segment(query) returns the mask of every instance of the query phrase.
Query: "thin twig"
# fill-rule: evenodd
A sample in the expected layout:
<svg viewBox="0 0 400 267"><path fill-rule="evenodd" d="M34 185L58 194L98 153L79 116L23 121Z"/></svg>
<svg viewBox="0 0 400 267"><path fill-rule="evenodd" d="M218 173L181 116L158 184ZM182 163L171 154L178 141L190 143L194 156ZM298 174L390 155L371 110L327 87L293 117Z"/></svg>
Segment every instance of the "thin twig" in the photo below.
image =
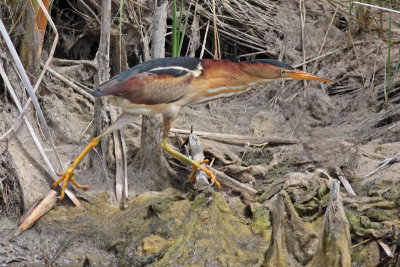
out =
<svg viewBox="0 0 400 267"><path fill-rule="evenodd" d="M8 141L6 140L7 136L13 132L18 126L19 128L21 121L22 123L22 118L23 118L25 114L24 113L20 113L19 115L12 126L2 135L0 137L0 142ZM1 66L0 74L3 78L3 75L5 75L4 70Z"/></svg>
<svg viewBox="0 0 400 267"><path fill-rule="evenodd" d="M81 4L92 14L98 23L100 25L101 25L101 21L100 20L94 11L87 5L85 1L81 0L80 0Z"/></svg>
<svg viewBox="0 0 400 267"><path fill-rule="evenodd" d="M360 245L370 241L373 239L369 238L365 240L363 240L363 241L356 244L352 246L350 247L353 248L354 248Z"/></svg>
<svg viewBox="0 0 400 267"><path fill-rule="evenodd" d="M0 64L0 75L1 75L6 86L22 116L30 134L35 144L45 163L51 174L54 181L58 179L58 177L56 173L41 144L37 136L34 131L32 126L25 114L22 111L22 106L6 74L3 68L2 64ZM68 188L64 191L77 207L82 208L82 206L78 199L75 196Z"/></svg>
<svg viewBox="0 0 400 267"><path fill-rule="evenodd" d="M382 162L379 167L375 169L368 174L363 177L364 178L366 178L372 175L378 171L386 166L386 165L396 163L400 161L400 159L398 157L400 154L400 152L393 157L388 159L386 159Z"/></svg>
<svg viewBox="0 0 400 267"><path fill-rule="evenodd" d="M362 69L360 61L355 45L355 43L351 34L349 30L348 33L348 34L351 44L353 48L357 63L359 68ZM363 80L363 84L365 84L365 81L364 76L361 76L362 80Z"/></svg>
<svg viewBox="0 0 400 267"><path fill-rule="evenodd" d="M331 51L323 54L319 56L313 58L304 62L293 66L294 68L298 68L299 67L315 61L325 57L333 54L341 50L342 49L337 49L332 51Z"/></svg>
<svg viewBox="0 0 400 267"><path fill-rule="evenodd" d="M219 48L218 32L217 23L217 19L215 7L215 0L212 0L213 10L212 9L213 14L214 32L214 44L215 48L214 55L214 59L220 59Z"/></svg>
<svg viewBox="0 0 400 267"><path fill-rule="evenodd" d="M56 149L48 126L38 101L35 95L35 93L46 71L46 69L51 60L54 53L55 49L58 39L58 33L56 28L43 3L39 0L38 3L53 29L56 35L54 39L53 44L50 51L48 59L43 70L39 76L34 88L32 86L27 75L22 63L10 38L2 21L0 21L0 31L10 51L12 57L15 63L21 78L30 97L22 110L19 111L24 114L31 101L33 102L34 106L47 138L50 142L50 144L59 162L60 166L62 166L62 162Z"/></svg>
<svg viewBox="0 0 400 267"><path fill-rule="evenodd" d="M396 13L400 14L400 11L395 10L379 6L369 4L356 1L354 1L351 3L361 5L374 8L377 9L378 9L394 13Z"/></svg>
<svg viewBox="0 0 400 267"><path fill-rule="evenodd" d="M201 52L199 58L202 59L203 57L206 44L207 36L210 24L210 22L208 19L207 25L204 36L202 47Z"/></svg>
<svg viewBox="0 0 400 267"><path fill-rule="evenodd" d="M332 25L333 25L334 20L339 9L339 7L337 6L331 20L327 30L326 29L325 35L321 44L317 57L319 57L323 49L326 42L327 36L330 30ZM317 59L314 64L314 65L312 73L314 73L318 62Z"/></svg>
<svg viewBox="0 0 400 267"><path fill-rule="evenodd" d="M221 183L222 186L227 187L235 188L237 190L242 190L248 193L249 195L254 196L256 195L257 191L249 186L238 181L230 177L224 173L218 170L211 167L207 167L215 174L217 180Z"/></svg>
<svg viewBox="0 0 400 267"><path fill-rule="evenodd" d="M269 52L269 49L266 49L268 50L264 50L255 52L248 53L246 54L242 54L237 57L237 58L241 58L245 57L254 56L261 54L264 54Z"/></svg>
<svg viewBox="0 0 400 267"><path fill-rule="evenodd" d="M89 100L93 103L94 103L95 99L92 95L81 88L67 78L62 75L55 70L49 67L47 69L53 76L67 84L69 86L76 92L80 94ZM42 62L41 65L43 65Z"/></svg>
<svg viewBox="0 0 400 267"><path fill-rule="evenodd" d="M246 135L236 135L228 134L214 133L208 132L194 131L193 133L203 138L210 139L216 141L237 145L256 145L261 144L268 143L272 145L281 144L295 144L299 143L299 140L293 139L289 139L274 137L262 137ZM172 133L187 134L191 134L190 130L179 129L175 128L171 128L170 132Z"/></svg>
<svg viewBox="0 0 400 267"><path fill-rule="evenodd" d="M81 143L81 142L83 138L83 137L88 130L92 123L93 123L94 119L93 117L92 119L88 124L82 133L79 140L79 143Z"/></svg>
<svg viewBox="0 0 400 267"><path fill-rule="evenodd" d="M30 93L30 96L34 98L33 96L39 87L49 65L52 59L58 42L59 36L58 31L52 19L42 1L38 0L37 2L45 16L46 16L47 20L51 27L55 35L48 57L38 78L33 89L33 92ZM57 150L55 147L54 142L47 124L45 119L40 108L39 104L37 103L37 106L35 105L36 112L42 124L43 129L47 132L47 137L59 163L61 168L63 164ZM26 88L29 94L30 89L29 87ZM37 102L32 99L33 103ZM25 108L27 105L24 108L25 111Z"/></svg>
<svg viewBox="0 0 400 267"><path fill-rule="evenodd" d="M376 57L375 60L374 64L373 73L371 80L371 91L373 91L375 83L376 65L377 66L378 61L378 57ZM376 50L375 54L378 55L380 47L380 45L378 45L376 49Z"/></svg>
<svg viewBox="0 0 400 267"><path fill-rule="evenodd" d="M306 61L305 48L305 23L306 13L305 4L303 0L299 0L300 16L301 30L301 34L302 50L303 62ZM307 87L307 81L305 80L303 80L304 88ZM306 71L306 65L303 65L302 67L303 71Z"/></svg>

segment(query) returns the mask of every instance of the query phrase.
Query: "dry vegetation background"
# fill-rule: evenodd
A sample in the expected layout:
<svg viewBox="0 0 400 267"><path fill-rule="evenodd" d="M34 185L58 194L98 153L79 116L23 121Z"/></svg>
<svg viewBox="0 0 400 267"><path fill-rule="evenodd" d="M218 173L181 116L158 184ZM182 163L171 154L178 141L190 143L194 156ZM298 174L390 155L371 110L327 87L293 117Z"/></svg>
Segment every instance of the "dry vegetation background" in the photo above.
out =
<svg viewBox="0 0 400 267"><path fill-rule="evenodd" d="M214 161L215 168L238 181L241 187L226 186L218 193L205 189L199 192L182 186L190 171L178 162L168 159L176 173L168 178L149 175L135 157L140 148L141 117L124 131L128 162L129 199L124 210L117 210L114 191L115 161L112 140L105 154L92 153L76 171L76 179L83 184L91 184L90 190L75 192L86 210L77 209L67 199L58 204L31 229L12 240L5 240L17 227L19 217L34 202L48 193L53 178L23 122L17 123L19 113L4 80L0 80L0 131L2 135L15 124L14 130L0 139L0 264L27 264L82 265L99 264L144 266L152 264L161 266L197 264L212 266L307 266L399 266L400 238L399 228L400 78L398 71L400 63L400 7L398 1L361 1L398 12L362 6L353 1L235 0L191 0L178 3L178 12L182 10L182 56L212 58L217 51L221 57L237 61L259 58L275 58L319 76L336 80L332 85L298 81L277 83L261 86L244 95L183 109L173 126L178 128L217 133L257 136L264 139L279 138L299 140L295 145L233 145L233 138L222 141L200 137L206 156ZM47 3L59 35L54 55L36 94L63 165L59 164L37 113L30 106L27 116L56 171L60 171L79 154L93 135L94 100L90 93L95 88L101 27L102 0L57 1ZM154 1L114 1L112 2L111 21L110 76L150 58ZM50 26L43 32L43 18L36 17L37 1L1 1L0 16L26 68L30 81L34 84L49 55L55 35ZM3 38L0 47L0 63L23 106L28 97ZM172 5L170 1L167 14L166 56L172 56ZM218 30L218 46L215 45L215 24ZM100 154L107 162L101 165Z"/></svg>

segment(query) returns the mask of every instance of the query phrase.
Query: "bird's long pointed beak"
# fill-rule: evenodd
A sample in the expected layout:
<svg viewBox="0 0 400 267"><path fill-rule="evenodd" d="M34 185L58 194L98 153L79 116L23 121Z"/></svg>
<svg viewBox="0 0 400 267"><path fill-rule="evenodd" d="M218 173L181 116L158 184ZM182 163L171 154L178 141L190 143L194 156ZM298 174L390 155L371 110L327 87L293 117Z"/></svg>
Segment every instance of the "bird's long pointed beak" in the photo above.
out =
<svg viewBox="0 0 400 267"><path fill-rule="evenodd" d="M324 82L334 82L333 80L322 78L316 76L302 71L296 70L289 72L288 76L293 79L310 80L312 80Z"/></svg>

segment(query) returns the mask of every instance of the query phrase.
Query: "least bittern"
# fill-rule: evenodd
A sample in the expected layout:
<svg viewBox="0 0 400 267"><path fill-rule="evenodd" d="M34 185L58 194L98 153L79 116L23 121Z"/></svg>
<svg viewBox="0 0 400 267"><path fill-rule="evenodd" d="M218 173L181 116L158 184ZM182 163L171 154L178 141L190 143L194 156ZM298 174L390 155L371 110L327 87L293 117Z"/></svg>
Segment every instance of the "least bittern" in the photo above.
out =
<svg viewBox="0 0 400 267"><path fill-rule="evenodd" d="M55 188L61 181L63 184L60 198L63 198L66 185L69 179L77 188L88 188L88 186L82 186L75 182L72 172L89 151L96 147L102 137L125 126L133 120L135 114L163 114L163 135L161 145L162 149L182 161L192 166L193 170L190 178L193 182L194 170L199 169L203 171L210 177L210 181L220 187L212 172L197 162L172 149L167 142L167 137L173 121L182 107L206 102L225 97L236 96L248 91L253 87L259 84L280 80L298 79L303 80L312 80L324 82L332 82L331 80L318 77L298 70L280 61L269 59L254 60L237 63L226 60L200 59L180 57L176 58L166 58L150 60L121 73L101 85L92 94L97 97L109 96L112 103L122 108L124 113L100 135L92 139L84 150L53 185Z"/></svg>

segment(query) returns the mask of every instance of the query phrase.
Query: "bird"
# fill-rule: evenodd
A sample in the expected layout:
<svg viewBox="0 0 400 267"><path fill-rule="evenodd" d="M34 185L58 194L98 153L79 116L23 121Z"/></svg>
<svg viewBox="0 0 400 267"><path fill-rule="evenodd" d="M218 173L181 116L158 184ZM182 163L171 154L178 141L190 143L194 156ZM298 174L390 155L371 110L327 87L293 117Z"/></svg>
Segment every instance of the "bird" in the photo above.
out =
<svg viewBox="0 0 400 267"><path fill-rule="evenodd" d="M333 80L323 78L298 70L283 62L272 59L259 59L237 62L224 59L220 60L214 59L203 59L184 57L169 57L150 60L137 65L115 76L98 87L92 94L96 97L108 97L113 105L119 106L123 112L118 119L100 134L92 139L87 146L60 177L51 187L56 188L62 181L60 199L64 198L64 191L69 180L78 188L88 189L90 186L78 184L74 178L74 171L80 162L92 149L96 147L102 137L127 125L139 114L145 115L152 114L163 114L163 126L162 139L160 145L163 150L176 158L192 167L191 180L195 182L193 175L198 168L203 171L209 176L211 184L215 184L220 189L220 185L213 173L201 164L208 161L197 162L171 148L167 141L167 137L173 121L183 107L209 102L217 99L241 95L258 85L280 80L312 80L322 82L333 82Z"/></svg>

